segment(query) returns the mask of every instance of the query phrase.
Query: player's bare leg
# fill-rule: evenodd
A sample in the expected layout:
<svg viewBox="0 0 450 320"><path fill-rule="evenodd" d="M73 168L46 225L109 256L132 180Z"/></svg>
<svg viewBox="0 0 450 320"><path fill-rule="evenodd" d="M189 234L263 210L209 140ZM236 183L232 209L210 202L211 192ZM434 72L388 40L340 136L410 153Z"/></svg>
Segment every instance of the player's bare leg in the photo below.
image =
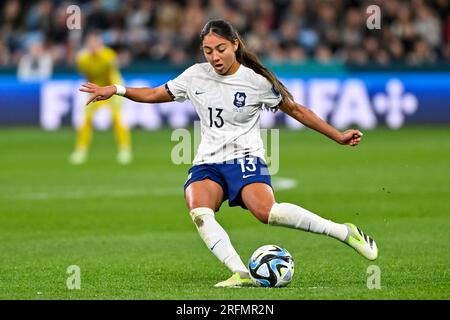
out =
<svg viewBox="0 0 450 320"><path fill-rule="evenodd" d="M233 274L232 278L214 285L217 287L236 287L249 286L253 285L246 267L231 243L229 236L226 232L215 219L215 213L219 208L222 202L223 196L223 189L219 184L209 179L194 182L187 187L185 194L187 205L190 211L191 217L203 241L215 256L230 269Z"/></svg>
<svg viewBox="0 0 450 320"><path fill-rule="evenodd" d="M222 187L217 183L209 179L205 179L205 180L193 182L186 188L185 195L186 203L190 211L198 207L206 207L210 208L215 212L220 208L222 201L224 195Z"/></svg>
<svg viewBox="0 0 450 320"><path fill-rule="evenodd" d="M268 185L264 183L252 183L247 185L242 188L241 195L243 201L245 205L254 216L260 221L265 224L268 224L268 219L269 213L275 202L275 199L272 188Z"/></svg>
<svg viewBox="0 0 450 320"><path fill-rule="evenodd" d="M373 239L366 235L354 225L349 223L343 224L339 224L323 218L299 206L288 203L276 203L271 187L263 183L252 183L243 188L241 194L244 203L251 212L262 222L272 225L298 229L310 232L328 235L345 243L353 248L364 257L370 260L375 260L378 255L378 249Z"/></svg>

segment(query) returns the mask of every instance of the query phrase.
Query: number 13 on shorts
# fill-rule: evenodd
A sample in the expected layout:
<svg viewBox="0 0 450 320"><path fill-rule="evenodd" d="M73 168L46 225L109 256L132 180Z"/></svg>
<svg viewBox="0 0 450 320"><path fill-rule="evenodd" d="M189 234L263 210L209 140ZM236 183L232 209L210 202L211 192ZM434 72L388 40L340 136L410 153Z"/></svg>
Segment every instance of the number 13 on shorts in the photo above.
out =
<svg viewBox="0 0 450 320"><path fill-rule="evenodd" d="M243 159L238 159L239 165L240 163L242 173L251 172L255 172L256 170L256 166L254 162L256 158L241 158Z"/></svg>

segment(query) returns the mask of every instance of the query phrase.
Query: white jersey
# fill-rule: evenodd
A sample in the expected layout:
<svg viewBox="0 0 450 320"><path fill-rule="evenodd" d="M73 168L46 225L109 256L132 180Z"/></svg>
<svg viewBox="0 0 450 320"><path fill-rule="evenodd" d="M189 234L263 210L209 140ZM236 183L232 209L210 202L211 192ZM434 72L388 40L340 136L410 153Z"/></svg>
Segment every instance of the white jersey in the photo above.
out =
<svg viewBox="0 0 450 320"><path fill-rule="evenodd" d="M166 84L166 88L175 100L181 102L187 99L193 104L201 122L201 142L198 148L193 164L219 163L249 155L265 159L265 150L260 134L260 113L263 107L272 108L277 106L281 102L282 97L265 77L256 73L251 69L242 65L234 74L225 76L217 74L209 63L198 63L187 69L180 75Z"/></svg>

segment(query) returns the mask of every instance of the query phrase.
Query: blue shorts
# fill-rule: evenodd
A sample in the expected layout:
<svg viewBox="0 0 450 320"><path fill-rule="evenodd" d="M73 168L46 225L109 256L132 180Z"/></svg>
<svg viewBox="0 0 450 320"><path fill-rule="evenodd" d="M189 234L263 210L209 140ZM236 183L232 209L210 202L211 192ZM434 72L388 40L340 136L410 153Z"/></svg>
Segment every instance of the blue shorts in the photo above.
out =
<svg viewBox="0 0 450 320"><path fill-rule="evenodd" d="M188 172L188 178L184 185L185 190L193 182L209 179L219 184L223 188L224 196L222 202L229 199L229 207L240 206L245 209L247 209L242 200L241 195L242 188L247 185L255 182L264 183L272 187L270 177L266 163L261 159L256 157L248 156L247 157L233 160L222 163L204 164L196 165L190 168Z"/></svg>

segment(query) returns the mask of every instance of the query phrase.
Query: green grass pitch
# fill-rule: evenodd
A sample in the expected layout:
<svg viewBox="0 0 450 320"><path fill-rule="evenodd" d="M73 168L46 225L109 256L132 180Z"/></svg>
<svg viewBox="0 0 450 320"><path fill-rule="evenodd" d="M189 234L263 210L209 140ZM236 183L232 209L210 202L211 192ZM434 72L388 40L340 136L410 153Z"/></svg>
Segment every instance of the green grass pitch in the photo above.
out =
<svg viewBox="0 0 450 320"><path fill-rule="evenodd" d="M0 299L450 299L450 130L445 127L409 127L396 131L381 129L365 132L362 144L355 148L340 146L314 132L280 130L280 170L276 176L297 180L296 188L275 190L277 201L296 203L333 221L354 223L376 239L380 250L380 258L373 262L365 260L348 247L328 237L260 224L248 211L223 205L216 218L228 232L236 248L245 262L256 248L264 244L277 244L289 250L294 257L296 268L293 282L285 288L267 289L262 288L216 289L212 285L230 276L229 272L209 251L200 239L186 209L182 188L189 165L173 165L169 155L175 143L170 140L171 131L167 129L156 132L132 131L136 161L126 168L115 163L115 146L112 132L95 132L89 163L75 168L66 161L74 143L74 130L66 129L56 132L44 132L36 128L1 128L0 136ZM69 265L78 265L81 271L81 290L69 290L66 285ZM369 290L367 268L373 264L381 269L381 288Z"/></svg>

